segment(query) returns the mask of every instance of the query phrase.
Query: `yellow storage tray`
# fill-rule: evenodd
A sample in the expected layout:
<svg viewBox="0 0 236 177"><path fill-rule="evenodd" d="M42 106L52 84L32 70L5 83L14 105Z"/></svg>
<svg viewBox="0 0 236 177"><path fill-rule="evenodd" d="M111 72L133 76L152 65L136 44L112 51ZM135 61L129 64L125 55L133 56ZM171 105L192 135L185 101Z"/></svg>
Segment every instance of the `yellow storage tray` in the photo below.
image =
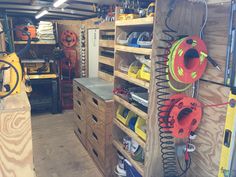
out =
<svg viewBox="0 0 236 177"><path fill-rule="evenodd" d="M145 119L144 119L140 117L139 116L135 126L135 130L136 134L142 138L142 139L146 141L146 132L141 129L143 128L141 127L146 126L146 122Z"/></svg>
<svg viewBox="0 0 236 177"><path fill-rule="evenodd" d="M137 115L131 111L126 108L120 105L119 104L116 114L117 119L123 123L124 125L128 126L129 122L132 117L137 117ZM128 113L126 117L123 117L123 113L125 110L126 109L128 110Z"/></svg>
<svg viewBox="0 0 236 177"><path fill-rule="evenodd" d="M140 71L141 67L138 61L134 61L129 67L128 72L128 76L135 78L136 78L140 75Z"/></svg>
<svg viewBox="0 0 236 177"><path fill-rule="evenodd" d="M137 78L139 78L143 80L150 81L151 74L149 74L151 73L146 71L149 69L148 66L147 66L144 64L143 64L138 74Z"/></svg>

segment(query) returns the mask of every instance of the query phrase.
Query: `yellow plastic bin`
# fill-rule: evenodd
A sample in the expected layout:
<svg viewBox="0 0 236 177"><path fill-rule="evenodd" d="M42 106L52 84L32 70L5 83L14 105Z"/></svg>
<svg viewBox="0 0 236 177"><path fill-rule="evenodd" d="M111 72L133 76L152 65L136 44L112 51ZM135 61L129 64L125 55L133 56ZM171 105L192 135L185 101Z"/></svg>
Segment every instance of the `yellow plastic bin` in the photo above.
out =
<svg viewBox="0 0 236 177"><path fill-rule="evenodd" d="M129 67L128 74L128 76L135 78L137 78L140 74L141 65L140 64L138 61L134 61Z"/></svg>
<svg viewBox="0 0 236 177"><path fill-rule="evenodd" d="M142 139L146 141L146 120L140 117L139 116L137 122L135 126L135 130L136 134L142 138Z"/></svg>
<svg viewBox="0 0 236 177"><path fill-rule="evenodd" d="M150 68L144 64L143 64L138 74L138 78L142 79L143 80L150 81L150 75L151 77L150 72Z"/></svg>
<svg viewBox="0 0 236 177"><path fill-rule="evenodd" d="M120 105L119 104L116 114L117 119L123 123L124 125L128 126L129 122L132 117L137 117L137 115L131 111L124 107ZM128 113L126 117L123 117L123 112L124 114L125 109L127 109Z"/></svg>

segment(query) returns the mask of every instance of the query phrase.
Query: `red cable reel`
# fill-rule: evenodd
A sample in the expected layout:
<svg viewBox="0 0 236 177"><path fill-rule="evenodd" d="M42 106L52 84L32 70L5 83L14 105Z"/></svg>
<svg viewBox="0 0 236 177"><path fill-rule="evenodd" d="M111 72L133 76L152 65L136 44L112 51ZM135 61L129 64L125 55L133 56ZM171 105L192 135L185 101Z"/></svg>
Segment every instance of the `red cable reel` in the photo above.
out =
<svg viewBox="0 0 236 177"><path fill-rule="evenodd" d="M61 37L61 42L65 48L66 47L69 48L75 46L77 42L77 35L72 31L66 30L62 32Z"/></svg>
<svg viewBox="0 0 236 177"><path fill-rule="evenodd" d="M169 74L168 78L170 81L169 83L172 89L179 92L184 91L193 83L200 79L204 73L205 72L208 60L207 59L208 54L206 45L205 43L200 37L196 36L190 36L181 39L177 41L173 44L170 52L168 64L169 66L168 70ZM175 82L182 84L185 84L182 89L175 88L177 84ZM174 85L170 84L174 82Z"/></svg>
<svg viewBox="0 0 236 177"><path fill-rule="evenodd" d="M203 112L201 104L197 99L189 97L184 94L176 94L171 96L169 100L165 102L165 105L162 109L162 117L163 117L167 118L162 120L161 126L163 126L165 131L171 131L173 136L177 138L188 138L190 134L191 131L195 131L197 129L200 122L202 118L202 114Z"/></svg>

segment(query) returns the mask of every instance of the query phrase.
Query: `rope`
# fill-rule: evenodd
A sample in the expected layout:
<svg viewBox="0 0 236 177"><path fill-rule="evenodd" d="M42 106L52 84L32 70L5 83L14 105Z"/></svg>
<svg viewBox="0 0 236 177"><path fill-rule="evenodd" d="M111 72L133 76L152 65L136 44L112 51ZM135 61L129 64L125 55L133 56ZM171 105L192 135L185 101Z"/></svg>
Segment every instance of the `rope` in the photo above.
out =
<svg viewBox="0 0 236 177"><path fill-rule="evenodd" d="M233 102L222 102L224 103L212 104L208 104L196 105L195 107L207 108L208 107L222 107L228 105L229 105ZM190 106L183 105L183 108L187 108ZM178 105L174 105L174 107L178 107ZM236 103L236 100L233 101Z"/></svg>

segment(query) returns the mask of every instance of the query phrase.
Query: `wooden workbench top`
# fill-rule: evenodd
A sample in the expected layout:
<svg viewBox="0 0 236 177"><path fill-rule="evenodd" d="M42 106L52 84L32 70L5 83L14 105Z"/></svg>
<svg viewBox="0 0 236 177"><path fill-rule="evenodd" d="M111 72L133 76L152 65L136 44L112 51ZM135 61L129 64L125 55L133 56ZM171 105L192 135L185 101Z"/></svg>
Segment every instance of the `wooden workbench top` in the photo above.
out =
<svg viewBox="0 0 236 177"><path fill-rule="evenodd" d="M102 99L107 101L108 100L112 100L113 98L113 84L109 82L99 78L76 78L78 79L74 79L74 81L81 85L85 88L89 90L96 95Z"/></svg>

